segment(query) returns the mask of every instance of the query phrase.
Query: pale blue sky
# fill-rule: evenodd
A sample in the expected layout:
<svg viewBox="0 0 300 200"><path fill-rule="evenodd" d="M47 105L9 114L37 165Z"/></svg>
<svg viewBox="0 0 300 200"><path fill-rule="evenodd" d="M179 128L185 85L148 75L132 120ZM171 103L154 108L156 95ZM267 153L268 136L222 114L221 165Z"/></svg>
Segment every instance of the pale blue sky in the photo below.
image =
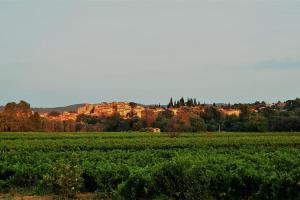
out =
<svg viewBox="0 0 300 200"><path fill-rule="evenodd" d="M170 97L196 97L202 102L252 102L256 100L276 101L300 97L300 1L284 0L246 0L193 0L176 1L172 0L68 0L0 0L0 105L12 101L27 100L34 106L57 106L87 102L118 101L133 101L147 104L154 103L167 103Z"/></svg>

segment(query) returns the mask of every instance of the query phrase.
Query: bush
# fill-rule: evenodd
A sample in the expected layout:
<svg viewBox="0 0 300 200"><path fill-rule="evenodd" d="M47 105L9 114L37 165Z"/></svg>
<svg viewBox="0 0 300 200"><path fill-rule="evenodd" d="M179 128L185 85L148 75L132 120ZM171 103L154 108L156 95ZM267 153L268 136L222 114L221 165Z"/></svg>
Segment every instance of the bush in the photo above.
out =
<svg viewBox="0 0 300 200"><path fill-rule="evenodd" d="M82 186L83 182L82 175L82 171L78 166L69 164L66 164L58 162L53 167L49 174L43 176L43 183L46 184L50 191L56 194L63 195L69 197L74 197L77 192L79 192L79 191Z"/></svg>
<svg viewBox="0 0 300 200"><path fill-rule="evenodd" d="M125 199L149 199L153 194L153 184L151 180L151 177L146 173L142 171L140 172L135 173L129 177L127 181L120 185L119 190L119 195Z"/></svg>
<svg viewBox="0 0 300 200"><path fill-rule="evenodd" d="M11 184L11 180L14 176L16 174L15 170L3 163L4 164L0 164L0 191L5 191L9 189Z"/></svg>
<svg viewBox="0 0 300 200"><path fill-rule="evenodd" d="M84 186L84 191L87 192L95 192L97 189L97 185L96 180L95 173L93 173L93 172L89 170L85 170L83 173Z"/></svg>
<svg viewBox="0 0 300 200"><path fill-rule="evenodd" d="M2 180L0 180L0 192L6 192L8 189L9 188L7 182Z"/></svg>
<svg viewBox="0 0 300 200"><path fill-rule="evenodd" d="M184 199L184 193L189 185L187 184L188 180L188 177L185 172L187 168L188 170L189 163L188 163L184 161L176 161L164 164L153 173L153 177L155 185L155 190L172 198L177 199Z"/></svg>
<svg viewBox="0 0 300 200"><path fill-rule="evenodd" d="M97 192L101 194L101 196L106 198L111 197L113 196L113 192L118 189L118 185L127 180L130 174L128 168L124 165L106 164L102 164L104 165L97 166L95 170L93 170L92 174L95 178L96 188Z"/></svg>
<svg viewBox="0 0 300 200"><path fill-rule="evenodd" d="M188 188L187 189L184 194L184 198L187 199L211 199L211 194L209 191L210 184L211 178L214 173L212 170L206 168L206 166L201 164L196 164L198 165L193 165L190 169L186 171L187 181Z"/></svg>

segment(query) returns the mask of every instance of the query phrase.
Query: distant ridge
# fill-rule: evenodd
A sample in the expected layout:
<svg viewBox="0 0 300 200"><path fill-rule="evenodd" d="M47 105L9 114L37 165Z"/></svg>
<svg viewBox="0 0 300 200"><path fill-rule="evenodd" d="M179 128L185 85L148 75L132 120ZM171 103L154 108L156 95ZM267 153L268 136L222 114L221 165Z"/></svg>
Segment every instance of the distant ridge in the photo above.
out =
<svg viewBox="0 0 300 200"><path fill-rule="evenodd" d="M44 107L36 108L32 108L32 109L34 112L43 113L57 112L61 113L66 112L77 112L78 108L82 107L87 104L85 103L80 103L82 104L77 104L65 106L57 107L48 107L42 108ZM0 112L4 110L4 106L0 106ZM143 105L141 104L136 104L139 105Z"/></svg>
<svg viewBox="0 0 300 200"><path fill-rule="evenodd" d="M72 105L59 107L47 108L33 108L31 109L35 112L43 113L56 112L61 112L59 113L66 112L77 112L77 109L80 107L84 106L86 104L76 104ZM1 111L1 107L0 109Z"/></svg>

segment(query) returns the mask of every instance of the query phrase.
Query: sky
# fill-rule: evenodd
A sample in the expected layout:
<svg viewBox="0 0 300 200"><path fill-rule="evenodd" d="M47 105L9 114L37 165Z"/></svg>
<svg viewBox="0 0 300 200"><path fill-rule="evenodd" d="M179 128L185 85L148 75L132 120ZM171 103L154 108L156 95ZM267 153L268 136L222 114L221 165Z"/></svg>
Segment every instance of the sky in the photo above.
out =
<svg viewBox="0 0 300 200"><path fill-rule="evenodd" d="M12 101L26 100L34 107L60 106L81 103L93 103L107 101L131 101L147 104L166 104L170 98L195 97L202 103L223 102L227 103L263 101L272 102L300 97L300 1L296 0L171 0L20 0L0 0L0 106Z"/></svg>

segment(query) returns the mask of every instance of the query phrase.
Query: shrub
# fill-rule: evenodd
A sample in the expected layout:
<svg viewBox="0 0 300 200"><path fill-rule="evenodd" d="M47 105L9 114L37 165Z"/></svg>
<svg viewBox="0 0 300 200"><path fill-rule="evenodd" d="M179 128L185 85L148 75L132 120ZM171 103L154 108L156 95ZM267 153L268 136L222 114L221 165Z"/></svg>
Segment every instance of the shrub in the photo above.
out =
<svg viewBox="0 0 300 200"><path fill-rule="evenodd" d="M97 186L95 174L93 171L89 170L85 170L83 173L84 187L84 191L87 192L95 192L97 188Z"/></svg>
<svg viewBox="0 0 300 200"><path fill-rule="evenodd" d="M153 194L153 184L151 180L151 177L146 173L142 171L143 172L139 172L135 173L129 177L127 181L120 185L119 190L119 194L125 199L149 199Z"/></svg>
<svg viewBox="0 0 300 200"><path fill-rule="evenodd" d="M0 180L0 192L6 192L8 189L9 188L7 182L2 180Z"/></svg>
<svg viewBox="0 0 300 200"><path fill-rule="evenodd" d="M93 175L95 178L96 186L98 194L99 192L103 197L107 198L113 196L113 192L119 187L117 186L126 180L127 180L130 174L128 168L124 165L106 164L102 164L104 165L99 166L94 170L94 174Z"/></svg>
<svg viewBox="0 0 300 200"><path fill-rule="evenodd" d="M177 199L183 199L184 195L184 193L189 185L187 184L188 180L188 176L186 175L185 170L188 169L189 163L188 163L184 161L175 161L168 163L164 164L153 173L153 177L155 185L155 190L172 198Z"/></svg>
<svg viewBox="0 0 300 200"><path fill-rule="evenodd" d="M58 194L70 197L74 197L77 192L79 192L79 191L82 186L83 181L82 176L82 171L78 166L69 164L68 163L66 164L58 162L53 167L49 174L43 176L43 183L47 185L50 191L56 194Z"/></svg>
<svg viewBox="0 0 300 200"><path fill-rule="evenodd" d="M187 199L211 199L211 194L209 191L210 184L211 178L214 173L212 170L208 169L205 165L196 163L198 164L192 166L186 173L187 179L187 185L188 185L187 189L184 194L184 198Z"/></svg>

